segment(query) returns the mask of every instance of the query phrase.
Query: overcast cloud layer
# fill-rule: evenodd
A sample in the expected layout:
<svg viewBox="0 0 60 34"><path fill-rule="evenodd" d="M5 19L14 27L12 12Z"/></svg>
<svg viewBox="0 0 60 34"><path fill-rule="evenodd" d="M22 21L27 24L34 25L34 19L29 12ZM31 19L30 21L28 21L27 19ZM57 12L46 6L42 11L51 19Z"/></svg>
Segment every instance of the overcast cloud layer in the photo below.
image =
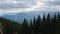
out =
<svg viewBox="0 0 60 34"><path fill-rule="evenodd" d="M23 12L36 11L51 11L49 12L54 11L60 11L60 0L0 0L0 14L6 13L10 13Z"/></svg>

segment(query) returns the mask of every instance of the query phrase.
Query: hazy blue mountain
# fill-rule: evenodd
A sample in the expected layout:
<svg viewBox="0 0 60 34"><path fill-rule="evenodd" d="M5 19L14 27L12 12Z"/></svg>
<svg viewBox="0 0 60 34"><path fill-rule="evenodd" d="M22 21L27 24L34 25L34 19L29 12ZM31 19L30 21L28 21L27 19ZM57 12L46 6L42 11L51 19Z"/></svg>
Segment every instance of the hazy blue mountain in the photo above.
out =
<svg viewBox="0 0 60 34"><path fill-rule="evenodd" d="M54 14L58 14L58 12L48 12L40 11L42 12L38 11L34 11L30 12L26 12L24 13L22 12L23 13L19 13L12 15L7 15L7 14L3 16L0 17L6 18L11 20L16 21L20 23L22 23L24 18L26 18L28 21L34 18L35 15L36 19L39 14L42 18L43 14L45 14L47 16L48 13L50 13L50 15L52 18Z"/></svg>

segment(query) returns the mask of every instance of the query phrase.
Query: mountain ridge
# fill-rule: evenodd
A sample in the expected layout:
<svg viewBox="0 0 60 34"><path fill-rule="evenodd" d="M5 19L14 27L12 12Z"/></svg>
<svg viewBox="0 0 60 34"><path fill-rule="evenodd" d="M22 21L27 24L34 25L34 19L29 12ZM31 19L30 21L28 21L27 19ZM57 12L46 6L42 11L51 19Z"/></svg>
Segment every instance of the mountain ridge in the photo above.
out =
<svg viewBox="0 0 60 34"><path fill-rule="evenodd" d="M28 21L34 18L34 17L38 18L37 17L39 14L42 18L44 13L46 17L48 13L50 13L50 15L52 18L54 14L58 14L59 12L43 12L41 11L42 12L38 11L35 12L33 11L31 12L24 13L24 12L12 15L8 15L0 16L1 17L8 19L21 23L22 23L25 17Z"/></svg>

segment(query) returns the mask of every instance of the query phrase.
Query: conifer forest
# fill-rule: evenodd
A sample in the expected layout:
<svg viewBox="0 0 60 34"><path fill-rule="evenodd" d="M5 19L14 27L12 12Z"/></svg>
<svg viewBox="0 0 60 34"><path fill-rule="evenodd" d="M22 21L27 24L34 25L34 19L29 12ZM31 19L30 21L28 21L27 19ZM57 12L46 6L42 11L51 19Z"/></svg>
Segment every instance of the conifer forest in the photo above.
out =
<svg viewBox="0 0 60 34"><path fill-rule="evenodd" d="M2 25L2 33L5 34L60 34L60 16L59 12L57 16L55 13L54 17L51 18L50 14L48 13L47 17L46 15L45 17L45 13L41 19L41 16L39 14L37 18L35 18L35 17L29 21L25 18L24 17L24 22L23 20L22 24L20 24L17 22L4 18L0 17L0 22ZM19 19L20 19L20 18L19 17ZM1 33L1 32L0 31L0 33Z"/></svg>

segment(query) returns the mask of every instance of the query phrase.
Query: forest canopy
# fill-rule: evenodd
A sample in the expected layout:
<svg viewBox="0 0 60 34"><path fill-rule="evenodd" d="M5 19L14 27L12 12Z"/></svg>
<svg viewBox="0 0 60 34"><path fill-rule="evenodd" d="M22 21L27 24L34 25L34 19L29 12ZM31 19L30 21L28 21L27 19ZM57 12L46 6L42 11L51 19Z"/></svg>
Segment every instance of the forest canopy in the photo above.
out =
<svg viewBox="0 0 60 34"><path fill-rule="evenodd" d="M3 29L3 34L59 34L60 33L60 14L58 13L58 15L55 14L53 18L50 18L50 14L47 15L47 18L45 17L45 14L44 14L42 19L40 15L38 15L37 19L34 17L33 20L30 20L30 22L29 23L27 19L24 18L24 20L22 24L19 24L18 22L12 21L8 19L2 18L2 17L0 17L0 22L1 22ZM30 23L30 24L29 24Z"/></svg>

